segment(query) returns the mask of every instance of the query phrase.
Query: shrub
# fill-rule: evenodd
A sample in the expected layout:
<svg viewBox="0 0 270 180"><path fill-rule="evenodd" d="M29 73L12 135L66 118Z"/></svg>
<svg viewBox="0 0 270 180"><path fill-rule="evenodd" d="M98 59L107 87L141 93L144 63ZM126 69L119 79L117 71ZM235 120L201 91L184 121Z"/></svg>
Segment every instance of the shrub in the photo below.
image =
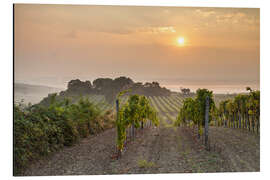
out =
<svg viewBox="0 0 270 180"><path fill-rule="evenodd" d="M81 99L78 104L70 104L70 100L65 100L62 102L55 102L55 99L52 95L51 103L49 106L35 105L31 106L31 105L24 107L20 104L19 105L15 104L14 109L14 175L20 174L22 170L26 168L31 161L35 160L48 155L52 152L56 151L64 146L70 146L77 142L81 138L87 137L90 134L94 134L100 132L106 128L104 127L112 127L111 113L105 113L104 117L101 115L100 110L87 99ZM110 125L104 125L108 123Z"/></svg>

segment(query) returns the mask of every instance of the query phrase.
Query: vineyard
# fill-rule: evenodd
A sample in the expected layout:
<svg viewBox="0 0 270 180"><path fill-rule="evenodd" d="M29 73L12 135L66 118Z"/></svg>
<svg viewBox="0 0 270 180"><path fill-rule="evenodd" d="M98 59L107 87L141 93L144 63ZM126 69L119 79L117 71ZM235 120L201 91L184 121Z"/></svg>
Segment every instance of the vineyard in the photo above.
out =
<svg viewBox="0 0 270 180"><path fill-rule="evenodd" d="M197 125L198 131L198 135L203 133L201 131L201 126L204 126L205 114L206 102L205 98L208 97L210 98L210 108L207 113L208 113L210 124L212 120L212 125L219 126L223 126L233 128L246 129L250 131L255 132L255 128L257 134L259 134L260 128L260 91L254 91L248 87L247 88L250 94L240 94L236 96L232 99L228 99L220 101L218 108L215 104L212 91L208 91L207 89L198 89L196 93L197 95L195 99L187 98L183 101L183 105L180 109L177 119L176 124L180 125L181 124L188 125L192 126Z"/></svg>
<svg viewBox="0 0 270 180"><path fill-rule="evenodd" d="M13 52L4 49L11 57L1 58L8 62L4 72L8 72L3 79L10 77L13 81L5 88L3 108L5 115L2 121L11 124L13 134L10 138L6 132L9 126L1 125L5 129L3 138L8 145L12 142L12 176L18 176L114 175L133 174L201 173L199 179L208 172L221 177L227 172L245 172L264 175L267 171L263 169L267 153L261 149L261 135L268 126L262 122L260 88L264 85L261 81L261 65L265 64L261 55L261 42L268 42L261 33L265 26L262 22L266 6L252 4L248 7L242 2L235 1L236 5L218 4L211 1L211 5L193 6L165 1L159 5L154 3L131 4L127 1L112 4L74 3L10 3L6 10L11 10L8 27L13 28L7 32L12 33L12 40L5 47L11 47ZM12 116L7 105L12 99ZM10 162L10 156L5 158ZM262 98L263 102L269 100Z"/></svg>
<svg viewBox="0 0 270 180"><path fill-rule="evenodd" d="M175 172L217 172L240 171L259 171L259 116L260 92L248 89L249 93L234 95L216 95L206 89L198 89L196 94L186 95L174 93L169 96L157 96L127 95L127 91L119 92L115 103L108 103L103 95L93 94L82 97L77 95L69 99L57 100L55 95L50 95L50 106L24 106L20 104L15 106L15 149L14 153L15 174L34 175L85 174L150 173ZM66 159L77 166L71 169L66 163ZM205 118L210 122L206 133ZM206 145L206 135L209 140ZM64 148L65 155L60 150ZM208 97L208 106L205 102ZM31 161L39 163L31 163Z"/></svg>

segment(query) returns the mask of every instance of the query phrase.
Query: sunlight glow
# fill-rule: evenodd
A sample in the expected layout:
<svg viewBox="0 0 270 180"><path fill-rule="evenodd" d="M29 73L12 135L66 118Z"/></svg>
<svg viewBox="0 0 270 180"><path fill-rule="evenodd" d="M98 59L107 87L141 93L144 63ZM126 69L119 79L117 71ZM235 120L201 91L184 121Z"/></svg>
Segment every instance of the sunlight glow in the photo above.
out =
<svg viewBox="0 0 270 180"><path fill-rule="evenodd" d="M179 37L177 41L179 45L184 45L185 41L186 40L182 37Z"/></svg>

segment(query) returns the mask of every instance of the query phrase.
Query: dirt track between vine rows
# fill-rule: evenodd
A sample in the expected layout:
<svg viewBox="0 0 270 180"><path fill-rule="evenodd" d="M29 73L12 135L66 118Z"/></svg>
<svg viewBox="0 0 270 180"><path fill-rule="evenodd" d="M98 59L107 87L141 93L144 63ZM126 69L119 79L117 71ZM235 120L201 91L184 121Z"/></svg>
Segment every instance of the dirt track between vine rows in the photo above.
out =
<svg viewBox="0 0 270 180"><path fill-rule="evenodd" d="M55 153L45 160L33 163L22 175L30 176L59 175L87 175L110 174L129 174L162 173L209 172L228 172L259 171L260 158L259 137L251 133L236 129L230 129L218 127L211 127L210 132L210 136L211 142L221 149L221 152L215 151L206 151L201 142L197 142L189 129L181 127L175 127L169 122L162 122L159 128L151 127L137 132L137 136L134 141L129 142L121 158L117 160L112 157L115 152L115 138L116 134L115 129L108 130L96 136L89 137L84 139L79 143L71 147L66 147L60 151Z"/></svg>

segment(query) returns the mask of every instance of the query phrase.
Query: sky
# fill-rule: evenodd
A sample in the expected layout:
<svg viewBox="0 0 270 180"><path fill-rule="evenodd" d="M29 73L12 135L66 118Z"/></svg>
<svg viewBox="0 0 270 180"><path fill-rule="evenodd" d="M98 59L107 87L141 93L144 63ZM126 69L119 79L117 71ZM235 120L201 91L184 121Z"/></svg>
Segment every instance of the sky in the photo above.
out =
<svg viewBox="0 0 270 180"><path fill-rule="evenodd" d="M101 77L108 77L113 78L126 75L136 81L157 81L171 89L178 90L180 86L195 88L200 87L217 88L223 92L243 90L246 85L258 89L260 76L260 10L255 8L214 8L180 7L114 6L66 5L46 5L16 4L14 8L14 27L15 49L14 66L15 82L22 82L32 84L49 85L57 87L66 87L66 83L71 79L92 80Z"/></svg>

